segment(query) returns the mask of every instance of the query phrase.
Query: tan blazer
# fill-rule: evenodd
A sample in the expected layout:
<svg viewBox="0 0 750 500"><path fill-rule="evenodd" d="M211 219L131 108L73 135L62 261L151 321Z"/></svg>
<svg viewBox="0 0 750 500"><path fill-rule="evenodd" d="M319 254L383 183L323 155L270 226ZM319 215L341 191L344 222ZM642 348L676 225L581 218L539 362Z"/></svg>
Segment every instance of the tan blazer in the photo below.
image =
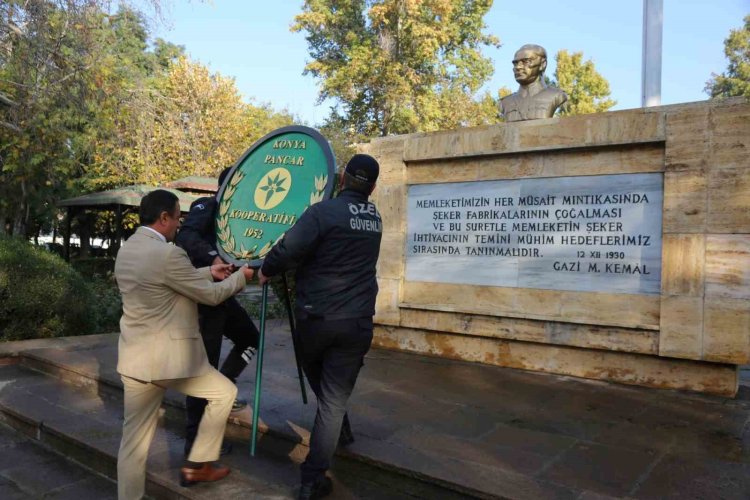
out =
<svg viewBox="0 0 750 500"><path fill-rule="evenodd" d="M197 302L216 306L246 286L244 274L238 271L222 282L213 282L209 267L195 269L183 249L164 242L149 229L141 227L123 245L116 258L115 275L123 299L123 314L121 319L117 370L121 375L147 382L154 380L194 377L204 374L210 367L199 330Z"/></svg>

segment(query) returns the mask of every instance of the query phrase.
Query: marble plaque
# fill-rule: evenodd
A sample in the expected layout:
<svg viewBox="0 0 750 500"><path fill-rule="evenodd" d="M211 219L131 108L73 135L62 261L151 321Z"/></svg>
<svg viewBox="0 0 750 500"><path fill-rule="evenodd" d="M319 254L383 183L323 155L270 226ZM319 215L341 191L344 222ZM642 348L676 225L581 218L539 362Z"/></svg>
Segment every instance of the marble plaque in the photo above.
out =
<svg viewBox="0 0 750 500"><path fill-rule="evenodd" d="M439 184L411 185L408 192L408 227L406 255L406 280L415 281L631 294L660 294L663 175L659 173L523 179Z"/></svg>

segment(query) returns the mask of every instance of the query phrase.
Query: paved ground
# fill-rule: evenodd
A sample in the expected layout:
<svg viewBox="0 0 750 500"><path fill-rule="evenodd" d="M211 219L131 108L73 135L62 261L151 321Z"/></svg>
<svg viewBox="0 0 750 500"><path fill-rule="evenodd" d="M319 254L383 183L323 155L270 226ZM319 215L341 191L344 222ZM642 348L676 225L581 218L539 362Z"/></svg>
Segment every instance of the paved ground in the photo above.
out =
<svg viewBox="0 0 750 500"><path fill-rule="evenodd" d="M117 499L116 484L63 457L5 425L0 423L0 497L4 500L22 500L43 498L47 499L92 500Z"/></svg>
<svg viewBox="0 0 750 500"><path fill-rule="evenodd" d="M375 463L480 495L514 498L750 498L750 389L743 388L738 399L732 400L671 391L645 389L452 361L376 349L368 355L350 409L356 441L344 455L363 463ZM306 443L314 414L314 396L309 406L302 405L288 330L282 322L269 322L260 416L272 435L288 438L290 456L295 454L293 441ZM84 339L64 339L3 347L8 351L37 347L29 354L115 385L116 336L97 336ZM239 380L240 393L252 401L255 368L251 366ZM344 459L333 471L345 487L349 470ZM249 425L250 409L232 416L237 428ZM363 488L363 497L378 498L377 490ZM170 401L179 406L182 398L170 394ZM237 458L238 468L254 466ZM430 496L414 491L413 496Z"/></svg>

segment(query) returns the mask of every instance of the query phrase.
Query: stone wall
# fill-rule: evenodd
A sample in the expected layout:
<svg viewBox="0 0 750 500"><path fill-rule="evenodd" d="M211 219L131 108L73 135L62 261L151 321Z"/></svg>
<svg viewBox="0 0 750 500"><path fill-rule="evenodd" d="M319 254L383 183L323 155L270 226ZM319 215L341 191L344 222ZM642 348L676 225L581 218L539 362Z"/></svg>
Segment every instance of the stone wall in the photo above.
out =
<svg viewBox="0 0 750 500"><path fill-rule="evenodd" d="M384 233L378 270L379 290L376 318L376 345L483 363L650 386L693 390L732 396L737 392L738 365L750 362L750 105L743 98L719 102L703 102L376 139L360 148L380 160L381 176L374 197L383 218ZM661 295L642 295L465 285L404 280L408 186L417 184L655 172L664 174Z"/></svg>

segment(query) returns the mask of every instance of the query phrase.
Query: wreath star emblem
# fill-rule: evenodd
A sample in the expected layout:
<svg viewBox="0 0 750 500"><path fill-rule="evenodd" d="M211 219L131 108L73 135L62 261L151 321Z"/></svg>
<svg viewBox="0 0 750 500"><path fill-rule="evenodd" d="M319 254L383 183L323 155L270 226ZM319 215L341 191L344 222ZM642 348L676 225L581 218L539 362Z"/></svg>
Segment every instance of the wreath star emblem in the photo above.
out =
<svg viewBox="0 0 750 500"><path fill-rule="evenodd" d="M282 185L287 179L286 177L282 177L282 175L279 171L273 179L270 174L266 179L267 184L264 186L260 186L259 189L266 192L266 196L265 203L267 204L274 194L286 191L286 189Z"/></svg>

